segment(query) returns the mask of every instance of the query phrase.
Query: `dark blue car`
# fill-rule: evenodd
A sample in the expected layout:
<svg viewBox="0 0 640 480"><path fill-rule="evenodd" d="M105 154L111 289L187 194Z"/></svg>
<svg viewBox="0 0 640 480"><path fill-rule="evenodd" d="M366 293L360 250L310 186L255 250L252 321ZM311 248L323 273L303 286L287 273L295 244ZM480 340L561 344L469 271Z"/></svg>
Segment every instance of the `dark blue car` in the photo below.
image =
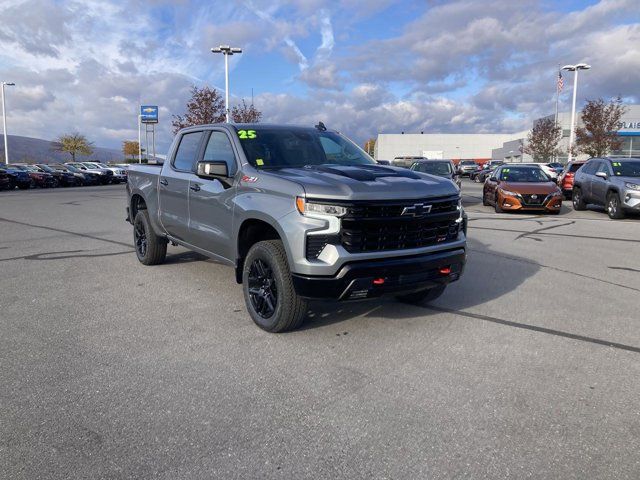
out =
<svg viewBox="0 0 640 480"><path fill-rule="evenodd" d="M28 172L18 169L11 165L0 164L0 168L6 171L9 176L10 182L9 189L13 190L16 186L21 189L29 189L32 185L32 181L30 176Z"/></svg>

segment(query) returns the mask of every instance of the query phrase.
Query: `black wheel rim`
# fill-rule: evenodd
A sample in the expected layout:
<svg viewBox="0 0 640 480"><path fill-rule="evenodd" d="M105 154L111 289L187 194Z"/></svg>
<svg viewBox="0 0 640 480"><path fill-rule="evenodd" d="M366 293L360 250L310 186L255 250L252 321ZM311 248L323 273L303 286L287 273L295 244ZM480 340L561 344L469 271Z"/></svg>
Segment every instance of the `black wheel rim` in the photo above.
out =
<svg viewBox="0 0 640 480"><path fill-rule="evenodd" d="M147 250L147 237L145 228L143 223L139 221L140 222L136 222L134 229L134 233L135 247L137 252L140 257L145 257Z"/></svg>
<svg viewBox="0 0 640 480"><path fill-rule="evenodd" d="M252 306L255 312L262 318L270 318L274 313L277 306L277 291L275 277L272 269L266 262L261 259L255 259L250 267L248 279L248 291Z"/></svg>

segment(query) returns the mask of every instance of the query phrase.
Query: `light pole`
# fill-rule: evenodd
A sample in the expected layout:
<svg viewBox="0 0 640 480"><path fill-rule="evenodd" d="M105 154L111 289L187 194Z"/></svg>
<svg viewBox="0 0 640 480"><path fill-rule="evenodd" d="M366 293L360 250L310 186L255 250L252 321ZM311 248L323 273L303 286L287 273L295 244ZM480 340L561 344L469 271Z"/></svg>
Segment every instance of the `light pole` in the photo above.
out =
<svg viewBox="0 0 640 480"><path fill-rule="evenodd" d="M3 126L4 148L5 164L9 164L8 143L8 138L6 122L5 99L5 86L15 86L15 83L7 82L1 82L1 90L2 108Z"/></svg>
<svg viewBox="0 0 640 480"><path fill-rule="evenodd" d="M231 47L228 45L221 45L215 48L211 48L211 53L223 53L225 60L225 102L226 122L229 123L230 122L229 101L229 79L228 62L228 58L230 55L242 53L242 49L237 47Z"/></svg>
<svg viewBox="0 0 640 480"><path fill-rule="evenodd" d="M586 70L591 68L591 66L584 63L580 63L575 65L566 65L562 67L563 70L572 71L574 72L574 78L572 100L572 109L570 130L570 134L568 156L568 162L572 161L572 152L573 144L575 136L575 124L576 102L577 91L578 71L581 70Z"/></svg>

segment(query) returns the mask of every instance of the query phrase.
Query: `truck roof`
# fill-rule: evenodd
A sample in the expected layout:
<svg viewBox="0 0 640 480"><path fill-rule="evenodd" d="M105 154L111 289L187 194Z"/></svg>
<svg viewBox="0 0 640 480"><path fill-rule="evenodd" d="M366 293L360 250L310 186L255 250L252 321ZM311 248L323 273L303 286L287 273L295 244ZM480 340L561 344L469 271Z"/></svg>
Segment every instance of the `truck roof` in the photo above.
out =
<svg viewBox="0 0 640 480"><path fill-rule="evenodd" d="M315 130L317 127L306 125L284 124L262 123L216 123L210 124L195 125L183 128L179 132L188 131L193 129L212 128L214 127L219 128L224 128L229 130L234 129L274 129L289 130L293 129L308 130ZM336 130L327 129L327 131L334 131Z"/></svg>

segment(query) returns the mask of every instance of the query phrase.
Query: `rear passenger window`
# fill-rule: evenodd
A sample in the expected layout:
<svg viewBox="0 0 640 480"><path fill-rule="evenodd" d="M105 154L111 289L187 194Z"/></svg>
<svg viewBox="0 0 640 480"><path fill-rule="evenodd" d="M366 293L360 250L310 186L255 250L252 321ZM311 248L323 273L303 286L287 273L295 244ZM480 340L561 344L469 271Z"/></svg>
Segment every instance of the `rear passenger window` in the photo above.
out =
<svg viewBox="0 0 640 480"><path fill-rule="evenodd" d="M231 174L235 173L235 157L232 146L227 136L224 132L216 131L212 131L204 155L204 161L223 161L227 163L228 172Z"/></svg>
<svg viewBox="0 0 640 480"><path fill-rule="evenodd" d="M193 132L182 135L173 163L174 168L178 170L189 171L193 170L196 159L198 153L198 149L202 135L202 132Z"/></svg>
<svg viewBox="0 0 640 480"><path fill-rule="evenodd" d="M600 164L600 162L596 161L593 161L589 162L584 166L582 171L587 174L593 175L596 171Z"/></svg>
<svg viewBox="0 0 640 480"><path fill-rule="evenodd" d="M610 175L609 169L606 163L607 162L601 162L599 168L598 168L596 173L599 172L603 172L607 174L608 175Z"/></svg>

